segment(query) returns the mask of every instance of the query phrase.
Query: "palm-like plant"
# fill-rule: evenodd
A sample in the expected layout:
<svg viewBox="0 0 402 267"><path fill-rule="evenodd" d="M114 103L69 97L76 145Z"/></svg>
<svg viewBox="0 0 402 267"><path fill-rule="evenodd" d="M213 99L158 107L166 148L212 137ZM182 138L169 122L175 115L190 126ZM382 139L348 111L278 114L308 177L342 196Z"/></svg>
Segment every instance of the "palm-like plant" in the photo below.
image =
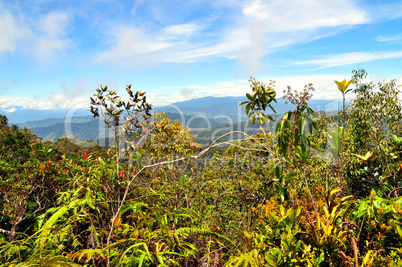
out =
<svg viewBox="0 0 402 267"><path fill-rule="evenodd" d="M343 182L343 175L342 171L343 165L343 159L344 135L344 131L346 124L346 117L345 108L346 94L353 89L348 89L348 88L355 80L356 79L352 79L348 81L345 78L342 82L338 81L334 81L337 85L339 90L342 94L343 100L343 107L342 112L343 118L342 133L341 154L340 167L341 171L339 173L339 178L340 182Z"/></svg>

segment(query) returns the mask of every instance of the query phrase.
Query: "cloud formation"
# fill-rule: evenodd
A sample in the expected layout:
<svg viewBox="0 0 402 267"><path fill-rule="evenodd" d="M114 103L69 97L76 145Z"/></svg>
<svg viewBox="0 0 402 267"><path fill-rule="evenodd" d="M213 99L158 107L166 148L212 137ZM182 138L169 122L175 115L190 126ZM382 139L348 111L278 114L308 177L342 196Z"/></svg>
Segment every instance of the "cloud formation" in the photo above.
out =
<svg viewBox="0 0 402 267"><path fill-rule="evenodd" d="M71 19L71 15L66 12L55 11L47 14L40 18L40 19L36 25L35 30L37 30L32 32L32 38L36 46L35 51L37 57L44 61L53 59L59 51L63 51L67 49L73 45L73 41L66 37L67 33L67 29L70 23Z"/></svg>
<svg viewBox="0 0 402 267"><path fill-rule="evenodd" d="M195 94L193 90L186 88L184 88L180 90L181 95L185 98L183 99L190 99L194 98Z"/></svg>
<svg viewBox="0 0 402 267"><path fill-rule="evenodd" d="M0 54L17 50L20 45L33 50L36 57L44 61L57 57L59 53L77 47L77 42L85 46L85 40L74 40L68 36L71 30L84 26L76 20L83 20L89 24L91 37L95 37L97 41L90 50L95 64L112 63L123 66L142 66L147 64L205 62L221 58L235 59L243 64L248 73L257 72L262 58L275 51L282 50L298 44L303 44L342 32L356 26L380 20L388 20L402 17L402 12L393 11L391 16L385 14L391 10L402 6L398 3L384 4L380 6L353 0L287 0L232 0L212 1L198 0L182 2L173 1L136 0L130 5L116 0L113 4L100 1L79 2L58 4L54 11L44 11L43 4L31 5L42 12L28 19L32 14L19 13L3 4L0 26ZM398 37L380 37L379 41L391 40ZM96 6L107 8L102 12L97 12ZM123 13L128 8L128 14ZM75 9L71 8L74 3Z"/></svg>
<svg viewBox="0 0 402 267"><path fill-rule="evenodd" d="M259 0L254 0L244 6L243 10L243 14L250 18L256 19L265 23L268 27L267 31L274 32L296 31L313 29L325 27L330 27L348 25L356 25L370 22L366 11L356 5L353 1L345 0L334 1L322 0L303 1L295 0L282 1L280 0L267 1Z"/></svg>
<svg viewBox="0 0 402 267"><path fill-rule="evenodd" d="M296 62L296 64L303 65L309 65L313 66L317 68L326 68L338 66L348 65L366 62L378 60L383 59L402 58L402 51L385 51L383 52L360 52L346 53L331 55L321 56L320 58L309 60Z"/></svg>
<svg viewBox="0 0 402 267"><path fill-rule="evenodd" d="M0 54L10 52L14 52L17 47L17 42L29 31L25 27L21 25L17 18L16 18L6 9L0 4L0 18L1 16L0 25Z"/></svg>
<svg viewBox="0 0 402 267"><path fill-rule="evenodd" d="M35 17L31 18L27 15L8 8L0 3L0 15L2 18L0 21L0 56L8 53L12 53L18 55L32 55L43 62L49 61L58 56L58 53L64 51L73 46L73 41L67 37L68 28L70 25L72 18L71 14L67 12L55 11L39 14Z"/></svg>
<svg viewBox="0 0 402 267"><path fill-rule="evenodd" d="M198 84L189 84L184 86L166 87L162 88L170 93L166 94L147 93L147 98L153 105L162 106L195 98L200 98L208 96L220 97L229 96L243 96L247 93L251 92L249 80L234 79L229 81L222 81L210 83ZM5 97L0 96L0 107L4 109L11 109L16 106L21 106L27 109L88 109L90 92L92 87L87 84L84 80L78 81L72 86L62 85L59 93L52 94L47 98L40 99L29 97ZM316 91L313 92L313 99L340 100L341 96L335 83L334 80L338 80L349 79L349 77L341 74L327 74L323 75L305 75L286 77L270 77L262 76L256 77L257 80L268 83L271 79L275 81L275 89L277 93L277 98L281 98L283 95L282 91L289 86L293 89L300 91L307 83L312 83ZM367 76L366 82L374 81L375 82L382 81L383 77L379 76ZM396 83L400 84L402 80L400 76ZM348 94L348 99L352 98L354 94Z"/></svg>
<svg viewBox="0 0 402 267"><path fill-rule="evenodd" d="M402 34L398 34L394 35L383 35L385 36L381 35L377 36L376 39L379 42L401 42L402 40Z"/></svg>
<svg viewBox="0 0 402 267"><path fill-rule="evenodd" d="M244 66L248 73L256 73L263 57L275 51L282 50L294 45L307 43L342 32L356 26L369 23L380 19L385 20L384 12L389 9L375 10L377 15L373 16L374 8L370 6L350 0L331 1L327 0L311 0L307 1L293 0L286 1L276 0L267 1L262 0L221 2L219 6L203 2L209 12L181 23L168 24L176 19L167 19L169 13L175 18L178 14L172 13L172 8L163 9L155 7L152 0L146 7L152 10L150 19L153 23L138 25L124 23L111 25L106 38L111 40L110 45L98 53L95 61L99 63L111 61L133 65L133 62L148 63L161 63L165 62L176 63L205 62L220 58L226 58L238 60ZM199 6L190 1L186 8L189 13ZM144 6L147 2L141 1L135 4L133 9L137 10L139 5ZM228 9L227 13L223 12L222 5ZM177 8L177 12L185 11Z"/></svg>

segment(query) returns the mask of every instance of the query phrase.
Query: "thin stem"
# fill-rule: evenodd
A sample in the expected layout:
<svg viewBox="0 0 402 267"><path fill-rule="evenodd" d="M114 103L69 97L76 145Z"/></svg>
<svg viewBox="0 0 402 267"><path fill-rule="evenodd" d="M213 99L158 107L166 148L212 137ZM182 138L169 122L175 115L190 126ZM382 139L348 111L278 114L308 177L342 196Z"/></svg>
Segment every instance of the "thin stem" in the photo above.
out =
<svg viewBox="0 0 402 267"><path fill-rule="evenodd" d="M345 104L345 93L342 93L343 97L343 107L342 111L343 119L343 124L341 137L342 143L341 141L341 145L340 162L339 160L340 168L338 175L339 183L342 185L344 183L343 174L343 170L344 152L344 132L346 124Z"/></svg>

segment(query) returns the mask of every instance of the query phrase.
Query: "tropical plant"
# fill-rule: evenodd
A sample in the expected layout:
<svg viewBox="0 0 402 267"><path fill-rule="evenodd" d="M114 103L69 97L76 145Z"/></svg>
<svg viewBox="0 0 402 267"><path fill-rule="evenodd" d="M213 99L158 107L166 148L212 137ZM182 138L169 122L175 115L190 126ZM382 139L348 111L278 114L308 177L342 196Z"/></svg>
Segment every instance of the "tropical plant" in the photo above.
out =
<svg viewBox="0 0 402 267"><path fill-rule="evenodd" d="M315 111L308 107L308 100L310 100L312 96L311 91L315 90L311 83L304 87L303 91L299 93L296 90L292 91L290 85L284 92L284 98L292 104L297 108L293 111L289 111L284 114L281 121L277 124L276 131L278 142L278 151L280 155L290 160L293 152L296 147L300 146L304 152L309 145L309 140L306 133L307 129L311 133L315 124L313 120L315 115Z"/></svg>
<svg viewBox="0 0 402 267"><path fill-rule="evenodd" d="M343 156L344 133L346 125L346 110L345 112L346 105L345 100L346 102L346 94L352 90L347 88L356 80L352 79L346 82L346 79L341 82L337 81L333 81L337 84L338 90L342 93L343 101L342 113L343 119L343 124L341 128L342 133L341 137L340 150L340 170L339 174L340 182L343 182L343 171L342 173L344 157Z"/></svg>

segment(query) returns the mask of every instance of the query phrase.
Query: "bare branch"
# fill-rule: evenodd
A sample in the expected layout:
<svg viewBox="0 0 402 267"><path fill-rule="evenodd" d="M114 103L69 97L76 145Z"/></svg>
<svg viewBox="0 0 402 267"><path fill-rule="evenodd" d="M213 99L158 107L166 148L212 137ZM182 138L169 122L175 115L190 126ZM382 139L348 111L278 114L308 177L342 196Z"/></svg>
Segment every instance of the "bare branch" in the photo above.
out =
<svg viewBox="0 0 402 267"><path fill-rule="evenodd" d="M245 140L243 139L238 139L236 140L229 141L225 142L222 142L218 144L213 145L212 148L215 147L217 147L221 145L229 145L240 148L240 149L248 151L264 152L268 152L265 150L261 149L247 148L240 145L234 144L234 142L241 141Z"/></svg>
<svg viewBox="0 0 402 267"><path fill-rule="evenodd" d="M1 229L0 227L0 233L3 233L9 235L11 232L12 231Z"/></svg>

